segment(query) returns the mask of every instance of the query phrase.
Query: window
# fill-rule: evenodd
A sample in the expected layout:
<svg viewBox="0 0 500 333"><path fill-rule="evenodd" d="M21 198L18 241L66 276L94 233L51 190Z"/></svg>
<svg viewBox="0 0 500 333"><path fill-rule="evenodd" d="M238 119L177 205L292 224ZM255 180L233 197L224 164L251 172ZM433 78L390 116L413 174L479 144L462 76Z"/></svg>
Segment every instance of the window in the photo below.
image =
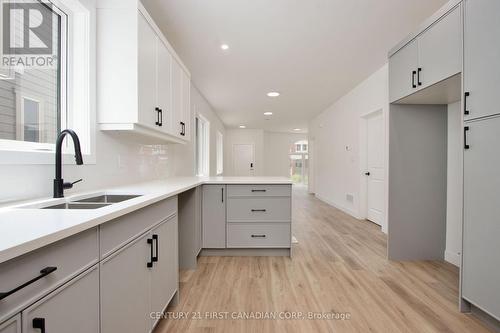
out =
<svg viewBox="0 0 500 333"><path fill-rule="evenodd" d="M222 175L223 173L223 135L221 132L217 131L216 143L216 147L217 151L216 150L217 156L217 166L216 171L217 175Z"/></svg>
<svg viewBox="0 0 500 333"><path fill-rule="evenodd" d="M1 52L0 85L0 149L2 156L0 164L52 164L56 138L59 132L66 128L72 128L79 136L86 163L94 163L95 155L95 95L90 88L95 86L95 41L95 8L92 8L90 2L77 0L0 0L0 14L3 19L0 25L3 33ZM74 164L74 159L66 155L63 161ZM65 147L65 153L71 154L72 144Z"/></svg>
<svg viewBox="0 0 500 333"><path fill-rule="evenodd" d="M209 176L209 146L210 138L209 136L210 132L209 123L203 116L199 115L196 118L196 133L195 131L196 139L196 176Z"/></svg>
<svg viewBox="0 0 500 333"><path fill-rule="evenodd" d="M295 184L307 185L308 181L308 169L309 165L308 156L308 144L306 140L296 142L290 146L290 156L289 154L290 162L290 176L292 180Z"/></svg>

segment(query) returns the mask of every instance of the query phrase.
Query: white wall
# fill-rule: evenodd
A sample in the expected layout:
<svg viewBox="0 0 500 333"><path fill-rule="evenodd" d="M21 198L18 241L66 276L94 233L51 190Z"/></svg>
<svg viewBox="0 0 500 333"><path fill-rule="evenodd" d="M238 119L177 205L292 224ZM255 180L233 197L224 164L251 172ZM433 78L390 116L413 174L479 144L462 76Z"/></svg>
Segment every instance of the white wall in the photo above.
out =
<svg viewBox="0 0 500 333"><path fill-rule="evenodd" d="M315 183L313 187L317 197L358 218L363 218L360 203L361 186L364 186L362 179L362 171L360 164L360 138L361 116L367 113L382 109L386 125L387 124L388 102L388 65L386 64L347 94L310 121L309 128L309 139L314 140L315 148ZM353 202L348 201L346 195L352 194L354 198ZM385 232L387 228L386 216L382 228ZM386 189L385 202L387 195L387 185Z"/></svg>
<svg viewBox="0 0 500 333"><path fill-rule="evenodd" d="M307 134L289 133L264 132L264 134L264 176L275 176L290 177L290 147L296 142L302 140L307 140Z"/></svg>
<svg viewBox="0 0 500 333"><path fill-rule="evenodd" d="M264 166L264 131L261 129L227 129L224 142L225 146L224 151L224 176L234 176L233 163L233 144L254 144L254 176L263 176L265 167Z"/></svg>
<svg viewBox="0 0 500 333"><path fill-rule="evenodd" d="M210 125L210 149L209 147L210 163L209 170L211 177L216 175L217 160L216 153L216 134L219 130L225 138L226 131L223 123L203 96L194 85L191 85L191 109L192 115L191 138L191 142L186 145L173 145L174 157L175 155L172 174L176 176L191 176L195 174L195 130L195 119L196 115L200 114L209 121Z"/></svg>
<svg viewBox="0 0 500 333"><path fill-rule="evenodd" d="M448 105L448 125L447 180L447 202L446 241L445 260L460 267L460 262L462 243L462 173L463 149L461 145L461 137L463 134L461 127L461 104L459 102Z"/></svg>

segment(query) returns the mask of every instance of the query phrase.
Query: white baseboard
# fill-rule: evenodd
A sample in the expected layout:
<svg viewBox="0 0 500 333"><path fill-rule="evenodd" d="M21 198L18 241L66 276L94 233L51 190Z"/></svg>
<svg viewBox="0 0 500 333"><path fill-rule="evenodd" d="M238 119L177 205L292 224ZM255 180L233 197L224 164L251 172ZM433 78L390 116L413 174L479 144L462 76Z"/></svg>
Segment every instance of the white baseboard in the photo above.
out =
<svg viewBox="0 0 500 333"><path fill-rule="evenodd" d="M336 203L328 199L317 193L315 193L315 197L324 202L348 214L357 219L362 219L358 213L350 209Z"/></svg>
<svg viewBox="0 0 500 333"><path fill-rule="evenodd" d="M460 254L456 253L446 250L445 253L445 261L454 265L460 268L461 260Z"/></svg>

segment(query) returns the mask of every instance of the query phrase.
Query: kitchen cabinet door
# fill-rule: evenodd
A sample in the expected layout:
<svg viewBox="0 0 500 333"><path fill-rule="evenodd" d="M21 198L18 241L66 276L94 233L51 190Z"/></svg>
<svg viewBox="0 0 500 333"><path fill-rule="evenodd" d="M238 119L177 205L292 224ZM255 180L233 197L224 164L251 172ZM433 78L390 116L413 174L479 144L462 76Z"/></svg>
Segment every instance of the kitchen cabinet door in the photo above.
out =
<svg viewBox="0 0 500 333"><path fill-rule="evenodd" d="M419 67L417 75L417 81L418 89L423 89L461 72L462 68L462 30L461 7L459 6L431 26L418 37L418 48L419 52L418 57Z"/></svg>
<svg viewBox="0 0 500 333"><path fill-rule="evenodd" d="M176 215L152 230L152 238L154 243L156 256L157 258L151 271L151 312L162 312L166 307L178 289L178 237L178 219ZM156 320L152 320L152 326L156 325Z"/></svg>
<svg viewBox="0 0 500 333"><path fill-rule="evenodd" d="M462 294L465 299L500 320L500 290L499 286L500 276L500 267L498 263L498 256L500 252L500 225L499 221L500 209L498 202L500 195L500 178L497 173L500 168L500 117L471 122L467 124L466 142L469 147L464 153L464 206L463 251Z"/></svg>
<svg viewBox="0 0 500 333"><path fill-rule="evenodd" d="M100 263L101 275L100 281L101 293L101 333L138 333L149 332L150 326L149 316L150 306L150 273L151 267L147 267L147 263L151 263L152 257L151 251L152 247L150 235L146 234L132 242Z"/></svg>
<svg viewBox="0 0 500 333"><path fill-rule="evenodd" d="M158 39L157 48L157 63L158 67L157 72L157 94L158 106L161 110L161 130L167 133L171 133L172 129L172 102L171 71L172 58L167 48L160 39Z"/></svg>
<svg viewBox="0 0 500 333"><path fill-rule="evenodd" d="M468 112L464 116L466 120L492 115L500 113L500 107L498 103L498 93L500 90L500 66L498 65L500 57L500 8L500 1L496 0L466 0L464 13L465 17L464 40L464 91L470 95L465 97L465 107Z"/></svg>
<svg viewBox="0 0 500 333"><path fill-rule="evenodd" d="M413 40L389 58L389 62L390 102L396 101L411 94L416 91L416 73L418 66L418 45L417 40Z"/></svg>
<svg viewBox="0 0 500 333"><path fill-rule="evenodd" d="M156 68L157 56L157 37L153 29L149 24L141 13L138 13L138 42L138 120L141 124L153 127L156 127L158 113L156 109L157 105L156 86L156 80L157 72Z"/></svg>
<svg viewBox="0 0 500 333"><path fill-rule="evenodd" d="M59 333L86 333L99 331L99 273L97 265L88 271L77 277L32 305L22 312L22 333L38 333L42 332Z"/></svg>
<svg viewBox="0 0 500 333"><path fill-rule="evenodd" d="M183 111L182 107L183 91L182 92L183 84L182 69L178 62L173 58L172 65L172 119L173 117L172 126L172 134L180 138L184 137L180 134L183 133L183 127L181 123L183 120Z"/></svg>
<svg viewBox="0 0 500 333"><path fill-rule="evenodd" d="M0 333L21 333L21 315L19 314L14 317L0 324Z"/></svg>
<svg viewBox="0 0 500 333"><path fill-rule="evenodd" d="M203 185L202 210L202 224L203 244L203 248L226 248L226 185Z"/></svg>
<svg viewBox="0 0 500 333"><path fill-rule="evenodd" d="M190 141L191 137L190 133L191 123L191 115L190 92L190 88L191 84L190 79L186 72L183 70L181 71L182 77L182 118L181 120L183 124L183 139Z"/></svg>

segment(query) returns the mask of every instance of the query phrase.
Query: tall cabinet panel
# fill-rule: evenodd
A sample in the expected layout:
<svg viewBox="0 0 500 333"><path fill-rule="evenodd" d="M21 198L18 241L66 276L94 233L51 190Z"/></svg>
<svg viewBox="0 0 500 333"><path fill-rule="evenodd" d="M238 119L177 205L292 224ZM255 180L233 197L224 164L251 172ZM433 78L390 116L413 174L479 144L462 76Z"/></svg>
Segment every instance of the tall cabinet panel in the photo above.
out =
<svg viewBox="0 0 500 333"><path fill-rule="evenodd" d="M500 7L500 1L496 0L465 0L464 66L464 89L467 96L465 97L466 109L465 119L471 119L500 113L500 106L498 102L498 93L500 90L500 68L499 64L500 54Z"/></svg>
<svg viewBox="0 0 500 333"><path fill-rule="evenodd" d="M202 211L203 248L226 248L226 185L203 185Z"/></svg>
<svg viewBox="0 0 500 333"><path fill-rule="evenodd" d="M469 122L466 126L466 143L469 147L464 153L464 221L462 294L465 299L500 320L500 267L498 263L500 252L500 225L499 221L500 211L499 199L500 195L500 178L498 174L500 167L500 116L492 119Z"/></svg>
<svg viewBox="0 0 500 333"><path fill-rule="evenodd" d="M171 71L172 61L172 57L167 48L159 38L157 44L157 53L158 57L157 62L157 94L158 106L161 110L162 130L168 133L172 133L172 94Z"/></svg>

